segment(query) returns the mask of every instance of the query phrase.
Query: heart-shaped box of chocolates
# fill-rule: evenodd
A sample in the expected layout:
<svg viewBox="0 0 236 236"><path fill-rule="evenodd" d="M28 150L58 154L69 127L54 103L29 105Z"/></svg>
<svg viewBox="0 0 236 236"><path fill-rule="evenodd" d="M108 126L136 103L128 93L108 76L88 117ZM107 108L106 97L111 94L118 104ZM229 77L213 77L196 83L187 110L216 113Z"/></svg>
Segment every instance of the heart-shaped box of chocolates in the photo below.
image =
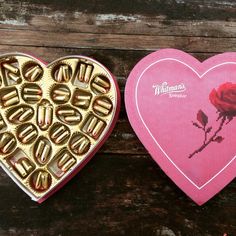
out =
<svg viewBox="0 0 236 236"><path fill-rule="evenodd" d="M236 53L226 53L220 54L201 62L190 55L179 50L171 49L162 49L143 58L134 68L130 74L125 88L125 104L130 123L141 141L154 159L171 179L191 198L200 205L206 202L236 177L236 141L235 137L236 129Z"/></svg>
<svg viewBox="0 0 236 236"><path fill-rule="evenodd" d="M120 105L120 97L118 85L111 73L102 65L93 59L82 56L68 56L47 64L30 55L18 53L0 55L0 165L15 182L22 189L34 200L41 203L70 179L88 162L105 141L111 132L118 117Z"/></svg>

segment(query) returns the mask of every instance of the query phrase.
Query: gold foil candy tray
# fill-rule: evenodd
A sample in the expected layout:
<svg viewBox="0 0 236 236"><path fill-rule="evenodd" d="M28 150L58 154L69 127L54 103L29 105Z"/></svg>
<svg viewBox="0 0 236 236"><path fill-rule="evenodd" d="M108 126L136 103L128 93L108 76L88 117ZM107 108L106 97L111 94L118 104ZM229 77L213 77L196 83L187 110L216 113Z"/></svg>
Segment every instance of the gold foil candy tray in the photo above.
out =
<svg viewBox="0 0 236 236"><path fill-rule="evenodd" d="M59 59L47 65L41 61L29 55L18 53L0 55L0 164L7 173L32 199L39 202L43 201L65 183L83 167L90 159L104 142L110 133L118 116L120 101L119 89L116 82L110 72L102 65L93 59L82 56L70 56Z"/></svg>

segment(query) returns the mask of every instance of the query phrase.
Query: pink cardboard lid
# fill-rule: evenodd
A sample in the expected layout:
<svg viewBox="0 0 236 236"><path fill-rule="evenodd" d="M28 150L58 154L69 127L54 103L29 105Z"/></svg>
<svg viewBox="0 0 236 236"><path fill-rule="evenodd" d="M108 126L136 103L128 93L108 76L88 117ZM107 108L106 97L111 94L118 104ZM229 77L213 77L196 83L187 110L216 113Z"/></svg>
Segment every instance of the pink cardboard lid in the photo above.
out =
<svg viewBox="0 0 236 236"><path fill-rule="evenodd" d="M136 65L129 75L125 90L125 103L129 120L135 132L152 157L163 170L175 183L181 189L198 204L202 205L227 185L235 177L236 169L236 141L235 137L236 129L236 53L226 53L217 55L208 59L202 63L187 53L174 49L163 49L146 56Z"/></svg>

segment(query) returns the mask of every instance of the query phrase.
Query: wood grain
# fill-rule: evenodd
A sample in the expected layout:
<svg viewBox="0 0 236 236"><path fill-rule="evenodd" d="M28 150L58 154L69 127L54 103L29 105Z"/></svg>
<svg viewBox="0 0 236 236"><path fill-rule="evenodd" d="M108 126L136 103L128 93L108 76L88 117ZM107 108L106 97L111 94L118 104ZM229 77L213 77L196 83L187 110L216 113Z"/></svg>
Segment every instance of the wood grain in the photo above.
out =
<svg viewBox="0 0 236 236"><path fill-rule="evenodd" d="M202 207L197 206L181 191L172 182L154 162L135 135L128 121L124 106L123 94L126 80L132 68L142 57L160 48L172 47L181 49L188 52L202 61L211 56L226 51L236 51L236 2L232 0L129 0L114 0L110 1L100 0L81 1L63 0L58 1L34 0L0 0L0 53L15 51L30 53L49 62L66 55L81 54L93 57L101 62L115 74L121 90L122 98L122 106L120 116L116 126L110 137L92 161L72 180L62 189L43 204L39 205L31 201L6 175L2 170L0 174L0 235L47 235L139 235L172 236L222 236L226 233L230 236L236 235L236 185L235 180L220 193Z"/></svg>

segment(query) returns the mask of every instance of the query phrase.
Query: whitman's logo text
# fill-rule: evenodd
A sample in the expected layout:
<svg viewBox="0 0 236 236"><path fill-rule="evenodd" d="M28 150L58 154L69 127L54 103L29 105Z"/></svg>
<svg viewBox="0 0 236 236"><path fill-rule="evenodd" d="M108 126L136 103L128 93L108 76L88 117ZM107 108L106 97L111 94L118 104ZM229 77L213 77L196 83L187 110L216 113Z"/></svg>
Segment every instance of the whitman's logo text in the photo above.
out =
<svg viewBox="0 0 236 236"><path fill-rule="evenodd" d="M162 84L153 85L154 92L155 96L165 95L165 94L169 95L170 98L174 97L179 98L184 98L188 95L182 93L187 90L184 84L183 83L175 85L171 85L170 87L167 82L163 82Z"/></svg>

